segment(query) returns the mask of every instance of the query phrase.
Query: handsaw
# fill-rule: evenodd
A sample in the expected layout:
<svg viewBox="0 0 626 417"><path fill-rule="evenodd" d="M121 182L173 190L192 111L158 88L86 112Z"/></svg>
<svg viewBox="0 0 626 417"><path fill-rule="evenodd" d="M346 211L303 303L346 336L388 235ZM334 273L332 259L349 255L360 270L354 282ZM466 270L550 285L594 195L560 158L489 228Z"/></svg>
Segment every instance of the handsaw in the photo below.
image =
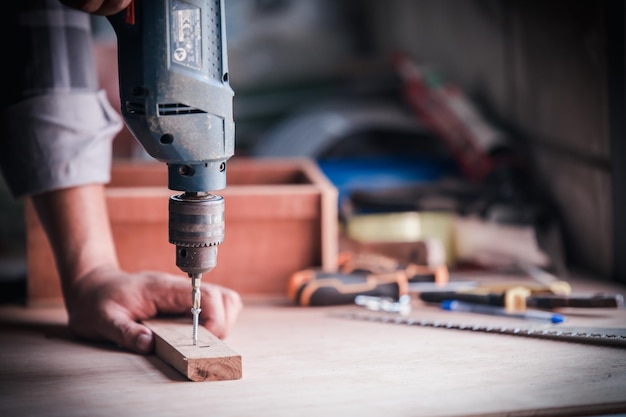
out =
<svg viewBox="0 0 626 417"><path fill-rule="evenodd" d="M401 316L394 316L385 314L359 313L351 312L347 313L334 313L330 316L338 318L401 325L447 329L495 334L554 340L558 341L626 348L626 329L614 328L579 327L564 327L541 329L523 326L480 325L421 319Z"/></svg>

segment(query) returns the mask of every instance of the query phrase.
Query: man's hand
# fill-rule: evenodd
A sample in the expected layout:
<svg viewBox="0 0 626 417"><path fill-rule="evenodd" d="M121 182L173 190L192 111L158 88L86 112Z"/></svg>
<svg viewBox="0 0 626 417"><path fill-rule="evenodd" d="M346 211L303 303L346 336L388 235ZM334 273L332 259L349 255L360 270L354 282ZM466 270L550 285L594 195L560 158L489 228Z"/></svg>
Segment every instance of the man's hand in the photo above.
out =
<svg viewBox="0 0 626 417"><path fill-rule="evenodd" d="M32 200L50 242L61 280L64 299L69 316L69 327L76 335L90 339L110 340L135 352L146 353L152 351L153 337L149 329L137 322L162 313L189 313L191 306L191 284L189 278L160 272L127 273L120 268L110 227L103 185L93 184L53 191L33 196ZM236 319L242 307L241 299L237 293L223 287L204 283L201 288L202 294L201 319L205 321L204 325L217 336L223 338Z"/></svg>
<svg viewBox="0 0 626 417"><path fill-rule="evenodd" d="M123 10L133 1L131 0L60 0L61 3L72 8L96 15L106 16L114 14Z"/></svg>
<svg viewBox="0 0 626 417"><path fill-rule="evenodd" d="M102 267L88 273L85 277L75 281L66 289L65 300L69 318L69 328L77 336L88 339L112 341L129 350L143 354L152 352L154 345L153 335L150 329L137 321L154 317L159 313L168 314L190 314L191 302L191 287L189 279L180 276L157 272L126 273L115 268ZM242 308L242 302L237 292L217 285L202 283L202 300L201 323L217 337L224 338L234 323ZM190 340L191 338L191 318L190 320Z"/></svg>

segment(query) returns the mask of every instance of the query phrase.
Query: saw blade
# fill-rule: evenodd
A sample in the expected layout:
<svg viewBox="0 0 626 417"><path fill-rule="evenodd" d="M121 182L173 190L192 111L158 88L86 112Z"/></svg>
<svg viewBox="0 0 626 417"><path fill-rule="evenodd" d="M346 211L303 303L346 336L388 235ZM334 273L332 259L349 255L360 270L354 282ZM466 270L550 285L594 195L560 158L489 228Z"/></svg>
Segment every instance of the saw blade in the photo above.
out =
<svg viewBox="0 0 626 417"><path fill-rule="evenodd" d="M486 333L556 340L561 341L626 348L626 329L610 328L565 327L536 329L531 327L515 326L479 325L433 320L418 319L409 317L360 313L337 313L331 315L337 318L412 326L416 326Z"/></svg>

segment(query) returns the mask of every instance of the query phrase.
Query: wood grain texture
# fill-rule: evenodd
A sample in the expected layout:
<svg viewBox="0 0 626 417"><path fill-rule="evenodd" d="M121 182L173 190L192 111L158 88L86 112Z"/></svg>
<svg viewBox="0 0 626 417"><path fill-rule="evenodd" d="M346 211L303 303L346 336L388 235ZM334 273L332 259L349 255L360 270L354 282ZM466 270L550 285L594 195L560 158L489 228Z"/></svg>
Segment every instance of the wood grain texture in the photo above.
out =
<svg viewBox="0 0 626 417"><path fill-rule="evenodd" d="M190 321L156 319L144 321L144 324L152 330L155 336L155 352L158 357L176 369L192 381L210 381L233 380L242 379L242 359L240 355L201 325L198 329L198 344L194 346L192 342L192 327Z"/></svg>
<svg viewBox="0 0 626 417"><path fill-rule="evenodd" d="M67 316L63 308L31 308L0 306L0 416L62 417L169 417L173 416L196 417L305 417L334 416L357 417L581 416L626 413L626 356L623 349L504 335L348 320L333 317L334 313L364 312L360 306L340 306L309 308L294 306L286 298L244 297L244 308L226 342L237 349L245 361L245 376L238 380L195 383L154 355L138 355L108 344L86 343L71 337L67 328ZM416 302L410 316L419 320L462 321L470 325L515 325L527 322L503 317L450 312ZM563 312L568 316L568 326L625 328L626 309L590 309L582 312L570 309ZM574 292L619 290L612 286L572 281ZM185 343L191 337L188 318L182 329ZM555 327L538 321L538 328Z"/></svg>

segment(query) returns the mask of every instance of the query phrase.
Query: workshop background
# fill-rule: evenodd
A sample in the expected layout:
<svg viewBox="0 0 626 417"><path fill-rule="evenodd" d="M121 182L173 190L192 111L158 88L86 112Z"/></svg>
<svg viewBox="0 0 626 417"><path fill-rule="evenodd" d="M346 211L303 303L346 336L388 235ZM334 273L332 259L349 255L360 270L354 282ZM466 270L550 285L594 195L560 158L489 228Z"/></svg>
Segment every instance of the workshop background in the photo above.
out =
<svg viewBox="0 0 626 417"><path fill-rule="evenodd" d="M549 257L549 265L562 275L574 270L600 279L626 282L626 222L621 214L626 208L624 180L626 164L625 140L625 6L623 1L455 0L226 0L226 17L230 82L235 93L236 157L264 158L301 156L313 158L340 191L340 205L349 200L354 211L353 192L379 191L425 183L438 184L444 178L464 179L457 155L452 155L440 133L417 115L407 98L409 87L394 64L394 57L404 56L428 73L430 85L450 85L456 88L520 163L493 180L502 194L496 195L498 210L483 203L477 212L495 222L526 222L537 229L539 244ZM3 184L0 202L0 269L3 282L19 291L25 279L23 202L12 200ZM101 82L114 106L118 108L115 38L105 19L94 18L94 35ZM114 152L117 159L146 160L145 152L124 129L114 141ZM458 205L461 195L455 187L452 198L455 210L468 210ZM363 175L363 182L346 180L349 174ZM361 202L374 200L376 195L361 195ZM449 206L449 198L436 209Z"/></svg>

